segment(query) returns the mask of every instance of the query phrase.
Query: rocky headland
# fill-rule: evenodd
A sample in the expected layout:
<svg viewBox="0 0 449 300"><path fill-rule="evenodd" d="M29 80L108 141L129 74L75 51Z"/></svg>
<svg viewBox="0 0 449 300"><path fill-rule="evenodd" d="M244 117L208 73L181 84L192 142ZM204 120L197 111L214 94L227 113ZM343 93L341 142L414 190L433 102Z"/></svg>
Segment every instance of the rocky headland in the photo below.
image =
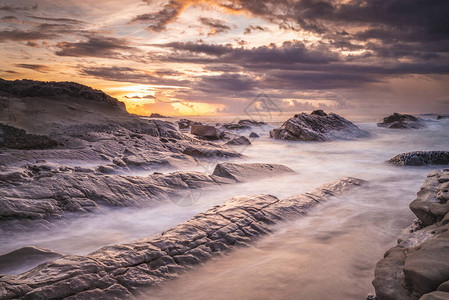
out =
<svg viewBox="0 0 449 300"><path fill-rule="evenodd" d="M270 136L275 139L295 141L319 141L319 142L344 139L347 140L369 136L367 132L361 129L351 122L336 114L332 113L328 114L321 110L316 110L309 114L304 113L298 114L283 123L281 127L270 131Z"/></svg>

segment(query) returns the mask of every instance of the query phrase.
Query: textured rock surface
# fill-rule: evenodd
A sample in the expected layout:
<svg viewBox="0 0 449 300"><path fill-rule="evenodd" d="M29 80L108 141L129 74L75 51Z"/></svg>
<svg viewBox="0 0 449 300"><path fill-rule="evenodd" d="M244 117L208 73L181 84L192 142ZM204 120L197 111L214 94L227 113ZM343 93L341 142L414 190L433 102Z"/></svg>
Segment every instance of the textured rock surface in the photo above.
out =
<svg viewBox="0 0 449 300"><path fill-rule="evenodd" d="M58 143L57 142L44 135L27 134L25 130L21 129L11 126L0 123L0 148L25 149L45 149L57 147Z"/></svg>
<svg viewBox="0 0 449 300"><path fill-rule="evenodd" d="M333 113L326 114L321 110L308 114L304 113L298 114L283 123L281 127L270 131L270 137L277 139L296 141L327 141L339 139L353 139L368 136L367 132L360 129L353 123Z"/></svg>
<svg viewBox="0 0 449 300"><path fill-rule="evenodd" d="M174 201L184 195L188 189L196 189L251 180L259 178L284 175L293 172L290 168L280 165L254 163L240 165L231 163L217 164L213 175L208 175L198 172L177 172L166 174L155 174L147 176L139 176L107 175L93 170L67 167L57 167L50 165L31 165L21 171L0 175L0 224L6 228L5 220L32 219L43 219L55 216L59 217L66 212L89 212L100 206L111 206L115 207L132 206L151 206L170 201Z"/></svg>
<svg viewBox="0 0 449 300"><path fill-rule="evenodd" d="M389 162L397 165L404 166L415 166L438 165L449 165L449 151L415 151L413 152L401 153L390 159Z"/></svg>
<svg viewBox="0 0 449 300"><path fill-rule="evenodd" d="M62 254L54 252L50 250L33 247L24 247L0 256L0 274L8 274L21 273L25 271L30 269L30 266L36 266L42 263L53 260L62 256Z"/></svg>
<svg viewBox="0 0 449 300"><path fill-rule="evenodd" d="M440 171L436 170L429 174L417 196L416 200L411 203L410 207L424 227L398 240L398 245L386 252L384 258L377 263L375 271L375 279L373 283L379 300L449 299L449 207L448 202L449 170Z"/></svg>
<svg viewBox="0 0 449 300"><path fill-rule="evenodd" d="M64 256L54 261L46 263L20 275L7 275L0 278L0 298L5 299L50 299L54 298L81 299L96 299L133 298L147 288L159 285L164 281L175 277L180 273L212 257L226 252L237 246L245 246L274 229L274 225L280 221L305 214L319 203L362 184L362 180L351 178L345 178L334 183L322 186L312 193L295 196L282 200L270 195L264 195L232 198L220 206L216 206L203 213L197 215L188 221L162 233L133 243L105 247L86 256Z"/></svg>
<svg viewBox="0 0 449 300"><path fill-rule="evenodd" d="M213 140L217 140L220 138L219 135L218 131L214 126L208 125L192 125L191 128L191 133L199 137Z"/></svg>
<svg viewBox="0 0 449 300"><path fill-rule="evenodd" d="M251 145L251 143L248 138L244 137L245 136L241 136L236 138L235 138L227 142L225 145Z"/></svg>
<svg viewBox="0 0 449 300"><path fill-rule="evenodd" d="M387 127L393 129L417 129L425 127L425 126L422 119L406 114L393 113L393 114L384 118L382 123L380 123L376 124L380 127Z"/></svg>

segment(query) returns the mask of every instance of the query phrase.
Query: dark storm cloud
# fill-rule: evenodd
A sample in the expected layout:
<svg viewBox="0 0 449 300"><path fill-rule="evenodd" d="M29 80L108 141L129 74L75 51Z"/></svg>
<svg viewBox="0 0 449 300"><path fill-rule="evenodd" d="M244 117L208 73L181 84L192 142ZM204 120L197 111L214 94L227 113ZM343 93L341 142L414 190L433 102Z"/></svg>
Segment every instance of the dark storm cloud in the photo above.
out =
<svg viewBox="0 0 449 300"><path fill-rule="evenodd" d="M257 25L251 25L247 27L244 30L244 34L250 34L254 31L268 31L268 28L258 25L256 26Z"/></svg>
<svg viewBox="0 0 449 300"><path fill-rule="evenodd" d="M166 4L164 5L162 9L157 12L153 13L142 14L135 17L130 23L135 23L135 22L147 24L148 30L158 32L165 30L166 25L171 22L175 20L181 12L185 5L182 1L171 0ZM148 2L147 0L143 2Z"/></svg>
<svg viewBox="0 0 449 300"><path fill-rule="evenodd" d="M206 92L212 92L216 93L218 89L225 92L235 92L246 91L254 89L257 85L257 81L246 75L236 74L224 74L216 76L206 76L202 77L201 81L197 84L196 89Z"/></svg>
<svg viewBox="0 0 449 300"><path fill-rule="evenodd" d="M127 82L143 84L151 84L173 86L183 86L187 85L190 81L184 80L168 79L161 76L156 76L145 71L127 67L89 67L85 68L81 68L81 72L83 75L87 75L107 80L123 82ZM154 73L157 75L157 72Z"/></svg>
<svg viewBox="0 0 449 300"><path fill-rule="evenodd" d="M231 28L230 26L226 25L226 22L218 19L202 17L198 19L202 24L210 28L212 30L207 34L210 36L229 31Z"/></svg>
<svg viewBox="0 0 449 300"><path fill-rule="evenodd" d="M95 36L97 37L89 37L87 41L73 42L61 42L56 45L59 50L54 53L59 56L89 57L119 57L122 55L122 51L134 50L134 48L129 45L129 40L109 37Z"/></svg>
<svg viewBox="0 0 449 300"><path fill-rule="evenodd" d="M31 69L31 70L43 73L47 73L48 72L52 69L45 65L35 64L16 64L15 66L20 68Z"/></svg>
<svg viewBox="0 0 449 300"><path fill-rule="evenodd" d="M5 5L1 5L0 7L0 11L16 12L17 11L28 11L35 10L38 8L38 4L36 4L32 6L21 6Z"/></svg>
<svg viewBox="0 0 449 300"><path fill-rule="evenodd" d="M31 41L56 38L55 37L54 33L38 31L33 30L29 31L24 31L17 29L11 29L13 30L8 30L0 31L0 42L11 41Z"/></svg>
<svg viewBox="0 0 449 300"><path fill-rule="evenodd" d="M32 16L28 16L28 17L36 20L47 21L62 23L69 24L85 24L85 22L80 20L73 19L67 18L56 18L46 17Z"/></svg>

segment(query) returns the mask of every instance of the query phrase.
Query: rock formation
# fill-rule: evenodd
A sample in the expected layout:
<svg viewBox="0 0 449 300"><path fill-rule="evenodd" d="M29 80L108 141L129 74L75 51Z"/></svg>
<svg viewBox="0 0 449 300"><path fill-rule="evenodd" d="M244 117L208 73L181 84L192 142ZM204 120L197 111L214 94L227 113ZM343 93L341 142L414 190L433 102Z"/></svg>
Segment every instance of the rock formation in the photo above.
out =
<svg viewBox="0 0 449 300"><path fill-rule="evenodd" d="M417 129L425 127L425 126L422 119L406 114L393 113L393 114L384 118L382 123L380 123L376 124L380 127L385 127L395 129Z"/></svg>
<svg viewBox="0 0 449 300"><path fill-rule="evenodd" d="M282 200L270 195L263 195L233 198L222 204L197 215L188 221L162 233L132 243L105 247L85 256L64 256L51 262L48 262L20 275L5 275L0 278L0 299L51 299L55 298L76 299L119 299L134 298L147 289L158 285L167 280L174 278L180 273L215 256L220 255L238 246L247 246L261 236L271 232L278 222L303 215L320 203L362 184L362 180L351 178L345 178L334 183L322 186L312 193L295 196Z"/></svg>
<svg viewBox="0 0 449 300"><path fill-rule="evenodd" d="M32 220L47 219L51 217L60 217L67 212L90 212L101 206L123 207L128 206L153 206L170 201L174 202L186 194L189 189L201 189L224 184L229 184L266 177L277 176L293 173L291 169L282 165L253 163L240 165L231 163L217 164L213 175L208 175L198 172L177 172L166 174L153 174L145 177L141 176L109 175L87 168L54 166L46 164L30 165L18 171L4 174L0 174L0 223L5 230L8 220L19 220L23 219Z"/></svg>
<svg viewBox="0 0 449 300"><path fill-rule="evenodd" d="M212 140L216 140L220 139L218 130L213 126L209 125L192 125L191 128L191 133L194 135L198 136L198 137Z"/></svg>
<svg viewBox="0 0 449 300"><path fill-rule="evenodd" d="M317 110L309 114L304 113L298 114L283 123L281 127L270 131L270 137L277 139L296 141L326 141L342 139L351 139L363 137L367 137L368 133L358 128L356 125L334 113L327 114L321 110Z"/></svg>
<svg viewBox="0 0 449 300"><path fill-rule="evenodd" d="M419 219L421 226L413 231L408 235L398 240L398 245L385 253L384 258L377 263L375 271L375 278L373 282L378 300L414 300L449 299L449 195L448 191L449 185L449 170L440 171L436 170L428 175L415 200L410 205L411 209Z"/></svg>
<svg viewBox="0 0 449 300"><path fill-rule="evenodd" d="M36 266L42 263L53 260L64 255L47 249L43 249L35 247L22 247L22 248L12 251L6 254L0 256L0 274L10 274L21 273L30 269L30 265L32 266Z"/></svg>
<svg viewBox="0 0 449 300"><path fill-rule="evenodd" d="M439 165L449 165L449 151L415 151L413 152L401 153L390 159L388 162L398 165L403 166L416 166Z"/></svg>
<svg viewBox="0 0 449 300"><path fill-rule="evenodd" d="M224 144L227 145L239 145L237 146L246 145L251 145L251 143L248 138L245 137L245 136L242 136L235 138L231 140Z"/></svg>

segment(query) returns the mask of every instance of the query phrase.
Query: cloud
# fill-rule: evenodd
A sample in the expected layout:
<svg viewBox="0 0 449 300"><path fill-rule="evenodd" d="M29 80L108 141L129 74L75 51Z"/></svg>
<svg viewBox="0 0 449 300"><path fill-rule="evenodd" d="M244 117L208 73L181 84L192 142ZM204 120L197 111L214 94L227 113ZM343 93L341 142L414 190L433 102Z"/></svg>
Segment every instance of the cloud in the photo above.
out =
<svg viewBox="0 0 449 300"><path fill-rule="evenodd" d="M16 12L17 11L26 11L37 10L38 8L38 4L36 4L32 6L17 6L7 5L5 4L0 6L0 11Z"/></svg>
<svg viewBox="0 0 449 300"><path fill-rule="evenodd" d="M49 67L45 65L35 64L17 64L14 66L21 68L29 69L35 71L42 73L47 73L51 71L52 69Z"/></svg>
<svg viewBox="0 0 449 300"><path fill-rule="evenodd" d="M89 37L87 41L71 42L60 42L55 46L59 49L54 53L59 56L87 57L119 57L123 55L123 51L135 50L134 48L129 46L129 41L126 39L110 37L97 36L93 37Z"/></svg>
<svg viewBox="0 0 449 300"><path fill-rule="evenodd" d="M254 31L268 31L268 29L269 28L258 25L251 25L247 27L244 30L244 34L250 34Z"/></svg>
<svg viewBox="0 0 449 300"><path fill-rule="evenodd" d="M160 32L164 30L167 24L175 20L183 10L186 5L183 1L174 0L170 0L167 4L164 5L162 9L157 12L153 13L142 14L137 16L131 20L131 23L143 23L147 24L147 29L151 31Z"/></svg>
<svg viewBox="0 0 449 300"><path fill-rule="evenodd" d="M23 31L18 29L14 29L12 30L8 30L0 31L0 42L11 41L31 41L48 39L52 39L56 37L53 33L48 32L36 31Z"/></svg>
<svg viewBox="0 0 449 300"><path fill-rule="evenodd" d="M187 80L181 80L164 78L163 76L159 77L156 73L152 73L147 71L126 67L113 67L93 67L81 68L81 72L83 75L87 75L106 80L124 82L129 82L143 84L159 85L172 86L185 86L190 82Z"/></svg>
<svg viewBox="0 0 449 300"><path fill-rule="evenodd" d="M202 24L210 28L210 31L208 32L208 36L212 36L225 32L229 31L231 28L230 26L226 25L226 22L222 20L211 18L202 17L198 19Z"/></svg>

